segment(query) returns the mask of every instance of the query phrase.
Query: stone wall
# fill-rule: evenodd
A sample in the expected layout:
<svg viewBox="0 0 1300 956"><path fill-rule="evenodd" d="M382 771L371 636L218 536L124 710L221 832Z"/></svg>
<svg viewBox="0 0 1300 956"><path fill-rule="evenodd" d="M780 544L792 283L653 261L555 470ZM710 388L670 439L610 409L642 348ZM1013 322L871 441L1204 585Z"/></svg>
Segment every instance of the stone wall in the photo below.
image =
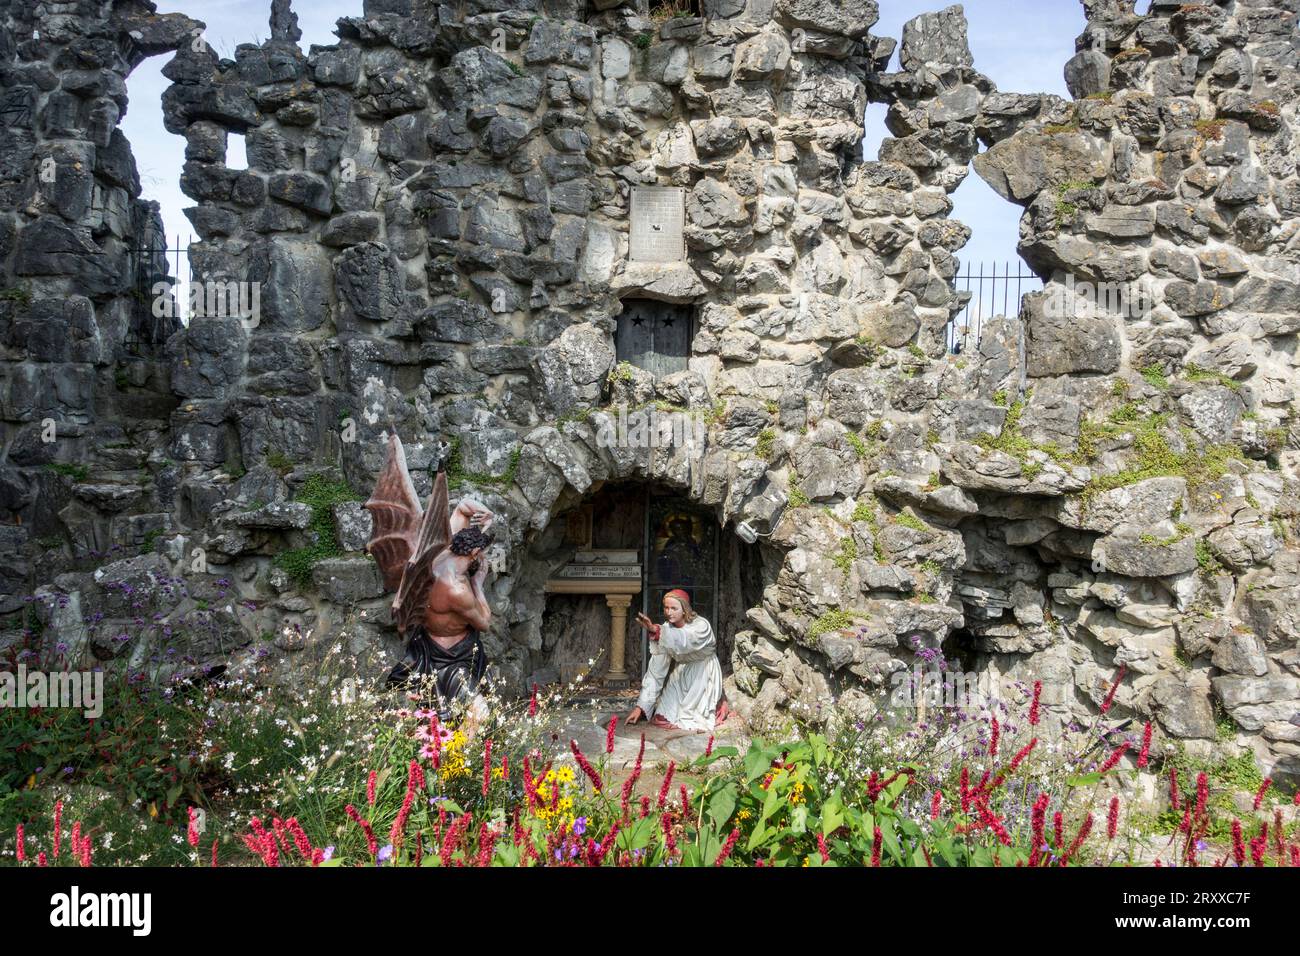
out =
<svg viewBox="0 0 1300 956"><path fill-rule="evenodd" d="M302 649L345 640L356 655L391 653L393 638L358 504L323 495L321 481L368 490L389 429L403 435L422 491L440 463L503 517L505 562L489 583L497 620L487 650L517 687L546 662L541 630L545 568L526 557L554 518L604 482L656 481L713 510L726 529L743 520L766 532L762 598L735 639L727 695L755 722L793 709L818 720L828 698L869 714L913 656L902 636L924 630L1008 682L1042 679L1051 721L1094 711L1123 665L1116 713L1157 719L1161 732L1198 748L1249 746L1280 782L1300 776L1300 646L1294 372L1296 329L1295 2L1156 4L1145 17L1124 2L1087 2L1088 25L1066 73L1076 100L1002 93L974 68L960 6L912 20L903 32L899 72L887 72L896 43L872 35L874 0L702 0L696 16L655 17L645 2L367 0L360 16L338 21L339 44L303 52L289 3L273 4L271 40L223 60L192 36L188 20L150 16L149 4L56 4L128 50L175 49L164 106L168 130L187 139L183 188L195 201L193 262L201 280L260 283L258 318L197 318L166 342L164 367L137 381L110 347L95 374L153 402L166 427L124 439L151 476L132 485L102 460L125 416L113 403L84 408L51 384L54 418L99 429L90 446L58 446L85 476L22 455L38 415L15 402L39 359L18 343L5 352L4 580L47 586L47 632L100 657L148 658L98 641L67 606L114 612L108 583L155 573L185 580L164 616L216 606L185 652L200 666L267 634L287 680L304 668ZM950 356L945 330L964 302L951 283L970 230L949 216L971 162L995 190L1024 207L1021 252L1047 285L1017 316L987 322L977 349ZM87 288L87 266L117 247L74 201L33 209L14 189L7 235L59 228L97 246L77 258L57 243L39 257L7 243L4 274L90 299L96 318L128 290ZM700 319L688 370L660 378L615 364L613 332L625 297L695 304ZM7 74L52 84L32 111L42 143L91 141L89 117L63 135L52 127L64 89L92 104L76 55L17 38L32 26L10 12L4 49ZM628 260L628 199L635 184L685 188L687 258L670 266ZM611 448L599 438L622 404L697 411L710 425L705 450ZM78 544L95 524L143 520L162 513L141 551L93 572ZM1124 313L1092 305L1081 282L1145 283L1153 307ZM860 155L867 103L887 103L890 132L876 160ZM6 343L34 342L45 312L9 300ZM246 136L248 170L225 166L228 136Z"/></svg>

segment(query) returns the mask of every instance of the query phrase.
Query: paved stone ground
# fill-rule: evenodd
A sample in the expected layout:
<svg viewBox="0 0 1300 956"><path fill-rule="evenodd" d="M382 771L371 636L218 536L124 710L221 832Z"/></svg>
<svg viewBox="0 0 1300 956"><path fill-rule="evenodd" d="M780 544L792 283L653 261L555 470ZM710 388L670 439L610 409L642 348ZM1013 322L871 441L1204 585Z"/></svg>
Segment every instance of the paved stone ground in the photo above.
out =
<svg viewBox="0 0 1300 956"><path fill-rule="evenodd" d="M562 745L572 738L591 759L604 753L609 719L614 714L620 715L614 750L607 763L619 783L630 775L635 764L643 732L646 742L641 783L637 788L637 793L645 792L650 785L657 787L670 760L681 766L702 755L707 747L709 734L656 728L644 723L628 727L622 722L635 703L635 694L606 694L582 698L556 713L553 731ZM751 740L739 715L733 715L714 732L714 747L733 746L743 753ZM571 761L573 756L567 753L561 759Z"/></svg>

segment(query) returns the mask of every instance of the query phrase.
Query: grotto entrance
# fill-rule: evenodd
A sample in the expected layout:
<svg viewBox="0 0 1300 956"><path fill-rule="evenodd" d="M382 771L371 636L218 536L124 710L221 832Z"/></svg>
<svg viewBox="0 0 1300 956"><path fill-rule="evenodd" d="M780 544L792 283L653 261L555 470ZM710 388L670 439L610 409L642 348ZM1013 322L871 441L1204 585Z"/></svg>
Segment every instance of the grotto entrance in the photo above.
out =
<svg viewBox="0 0 1300 956"><path fill-rule="evenodd" d="M759 548L722 531L714 514L670 487L651 482L600 483L570 509L559 514L533 542L527 559L546 578L546 601L540 624L540 652L534 654L534 670L529 683L570 682L582 673L611 691L636 691L648 657L648 646L641 630L632 623L638 611L659 618L664 594L676 586L688 592L696 611L712 623L718 638L718 657L725 673L729 672L734 635L745 627L745 611L760 602L764 583ZM610 640L624 614L627 625L622 635L624 678L609 672L615 656ZM619 611L619 593L628 595L626 610Z"/></svg>

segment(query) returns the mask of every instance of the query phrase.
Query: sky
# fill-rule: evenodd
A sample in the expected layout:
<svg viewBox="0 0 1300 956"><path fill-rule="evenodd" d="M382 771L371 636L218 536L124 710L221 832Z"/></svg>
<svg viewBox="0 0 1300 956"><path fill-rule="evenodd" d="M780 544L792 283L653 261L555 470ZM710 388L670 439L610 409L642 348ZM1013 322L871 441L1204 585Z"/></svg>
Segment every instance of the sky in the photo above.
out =
<svg viewBox="0 0 1300 956"><path fill-rule="evenodd" d="M975 66L1007 92L1051 92L1066 96L1062 67L1074 53L1074 40L1085 24L1080 0L972 0L965 5ZM181 193L178 183L184 160L184 139L162 129L161 95L169 83L160 73L168 57L154 57L144 62L128 79L129 108L121 126L131 143L140 170L145 197L160 202L169 238L184 245L194 230L182 210L194 203ZM964 263L1018 263L1015 251L1021 209L1002 200L972 172L954 196L954 216L974 229L972 239L959 255ZM160 12L184 12L207 23L205 38L221 56L232 57L236 45L267 39L270 0L156 0ZM332 30L338 17L360 15L362 0L299 0L293 5L303 32L302 49L337 42ZM917 15L943 8L942 0L880 0L881 19L871 32L901 39L903 23ZM875 155L885 131L883 105L872 105L867 117L866 155ZM233 169L243 166L236 137L231 137L228 163Z"/></svg>

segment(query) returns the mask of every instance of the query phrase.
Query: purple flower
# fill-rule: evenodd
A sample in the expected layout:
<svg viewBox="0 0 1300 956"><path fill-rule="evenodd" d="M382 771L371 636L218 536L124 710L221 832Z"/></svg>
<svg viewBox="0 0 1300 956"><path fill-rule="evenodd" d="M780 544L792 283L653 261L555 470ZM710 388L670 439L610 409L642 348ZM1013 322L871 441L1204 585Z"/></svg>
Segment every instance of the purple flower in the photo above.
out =
<svg viewBox="0 0 1300 956"><path fill-rule="evenodd" d="M322 861L328 861L332 859L336 848L332 845L324 848Z"/></svg>
<svg viewBox="0 0 1300 956"><path fill-rule="evenodd" d="M377 861L381 864L391 859L393 855L394 849L392 844L388 844L379 849L377 856Z"/></svg>
<svg viewBox="0 0 1300 956"><path fill-rule="evenodd" d="M585 834L587 825L587 819L584 817L580 817L575 820L572 831L575 836L582 836Z"/></svg>

